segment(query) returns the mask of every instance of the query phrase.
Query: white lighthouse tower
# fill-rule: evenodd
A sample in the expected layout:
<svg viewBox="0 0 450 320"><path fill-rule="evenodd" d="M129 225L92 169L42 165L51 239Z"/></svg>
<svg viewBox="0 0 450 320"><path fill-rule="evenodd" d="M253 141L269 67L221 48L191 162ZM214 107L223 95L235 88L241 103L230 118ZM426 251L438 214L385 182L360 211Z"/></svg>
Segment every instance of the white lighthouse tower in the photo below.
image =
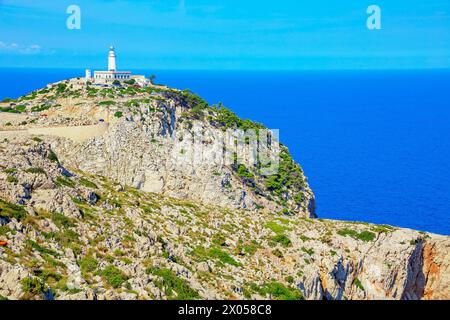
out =
<svg viewBox="0 0 450 320"><path fill-rule="evenodd" d="M108 71L94 71L94 75L93 79L95 83L100 84L105 84L112 83L116 82L116 80L120 81L124 81L128 80L132 78L132 73L129 71L118 71L116 64L116 55L114 46L109 47L108 60ZM92 76L86 72L86 78L90 78Z"/></svg>
<svg viewBox="0 0 450 320"><path fill-rule="evenodd" d="M114 46L111 46L109 51L108 62L108 71L116 72L116 57L115 50Z"/></svg>

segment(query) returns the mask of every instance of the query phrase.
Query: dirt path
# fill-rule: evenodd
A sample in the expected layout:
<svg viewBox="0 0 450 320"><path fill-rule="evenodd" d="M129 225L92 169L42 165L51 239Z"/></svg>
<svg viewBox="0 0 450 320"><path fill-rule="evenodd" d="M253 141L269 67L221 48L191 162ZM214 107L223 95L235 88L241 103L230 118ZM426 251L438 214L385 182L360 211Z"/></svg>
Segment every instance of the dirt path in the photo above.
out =
<svg viewBox="0 0 450 320"><path fill-rule="evenodd" d="M4 112L0 112L0 126L4 125L9 122L24 121L28 120L29 118L33 118L28 115L24 114L19 114Z"/></svg>
<svg viewBox="0 0 450 320"><path fill-rule="evenodd" d="M16 130L0 131L0 139L6 138L10 139L18 135L22 135L53 136L59 137L68 138L76 142L83 142L92 138L96 137L101 136L107 131L109 126L108 123L101 123L96 125L78 126L45 127L39 128L31 128L23 130Z"/></svg>

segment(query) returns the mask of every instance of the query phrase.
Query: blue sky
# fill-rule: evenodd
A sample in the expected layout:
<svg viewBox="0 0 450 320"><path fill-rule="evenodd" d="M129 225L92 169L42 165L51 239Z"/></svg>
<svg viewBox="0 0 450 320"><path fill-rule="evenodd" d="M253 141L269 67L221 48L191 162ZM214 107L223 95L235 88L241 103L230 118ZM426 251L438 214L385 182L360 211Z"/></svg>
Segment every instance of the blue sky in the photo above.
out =
<svg viewBox="0 0 450 320"><path fill-rule="evenodd" d="M118 55L118 68L123 69L241 69L258 70L277 69L281 70L330 69L399 69L450 68L450 1L446 0L316 0L312 1L300 0L223 0L219 1L191 0L73 0L69 1L59 0L0 0L0 67L20 67L97 68L106 67L106 56L109 45L115 44ZM377 4L382 10L382 30L371 30L366 28L367 6ZM66 27L67 7L73 3L81 8L81 30L70 30Z"/></svg>

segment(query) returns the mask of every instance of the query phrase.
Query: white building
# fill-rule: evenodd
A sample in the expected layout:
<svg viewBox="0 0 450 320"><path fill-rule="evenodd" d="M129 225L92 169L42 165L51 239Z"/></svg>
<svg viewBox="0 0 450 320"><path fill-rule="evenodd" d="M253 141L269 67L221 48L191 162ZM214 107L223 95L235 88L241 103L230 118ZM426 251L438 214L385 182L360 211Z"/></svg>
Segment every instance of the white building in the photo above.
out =
<svg viewBox="0 0 450 320"><path fill-rule="evenodd" d="M131 71L117 71L116 62L116 56L115 49L112 45L109 50L108 61L108 71L94 71L94 75L92 79L91 72L88 68L86 71L86 81L94 80L94 82L101 83L105 83L112 82L116 80L127 80L131 79L132 75Z"/></svg>
<svg viewBox="0 0 450 320"><path fill-rule="evenodd" d="M135 75L130 78L136 81L135 82L138 86L145 87L149 85L150 84L150 80L145 77L146 76L140 75Z"/></svg>

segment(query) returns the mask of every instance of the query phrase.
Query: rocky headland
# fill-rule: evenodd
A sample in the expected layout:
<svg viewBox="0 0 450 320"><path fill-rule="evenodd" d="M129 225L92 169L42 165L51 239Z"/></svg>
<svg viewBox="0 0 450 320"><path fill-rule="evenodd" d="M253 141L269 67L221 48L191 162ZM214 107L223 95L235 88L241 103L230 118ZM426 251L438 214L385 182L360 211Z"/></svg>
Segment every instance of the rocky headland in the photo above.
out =
<svg viewBox="0 0 450 320"><path fill-rule="evenodd" d="M450 298L450 237L384 225L319 219L315 213L315 200L301 166L294 162L286 146L280 144L262 124L242 119L220 104L212 106L193 93L159 86L140 88L131 84L106 88L81 85L76 78L50 85L20 98L0 103L0 253L0 299L446 299ZM276 171L266 170L274 161L264 162L262 155L277 162ZM248 147L255 141L239 132L253 132L257 138L253 148Z"/></svg>

